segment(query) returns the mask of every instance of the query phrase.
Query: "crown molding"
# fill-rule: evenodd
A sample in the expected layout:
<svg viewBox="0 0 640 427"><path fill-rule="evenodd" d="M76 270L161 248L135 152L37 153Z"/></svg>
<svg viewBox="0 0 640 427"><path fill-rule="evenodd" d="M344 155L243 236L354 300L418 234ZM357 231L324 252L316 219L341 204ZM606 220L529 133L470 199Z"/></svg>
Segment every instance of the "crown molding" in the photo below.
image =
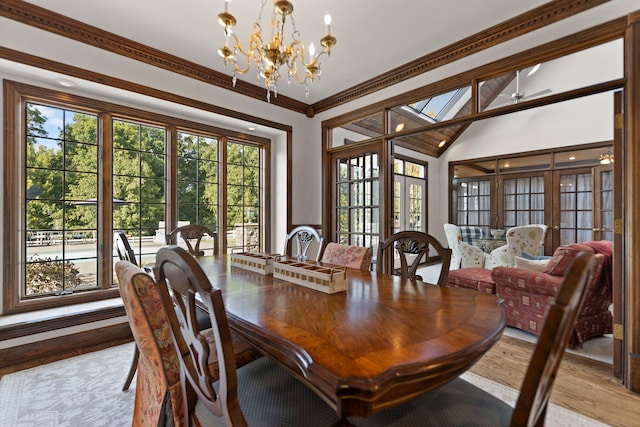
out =
<svg viewBox="0 0 640 427"><path fill-rule="evenodd" d="M115 34L21 0L3 0L0 4L0 15L7 18L65 37L132 59L179 74L262 101L266 101L265 88L239 80L233 88L232 79L228 75ZM308 104L296 100L285 96L271 97L271 104L304 114L308 114Z"/></svg>
<svg viewBox="0 0 640 427"><path fill-rule="evenodd" d="M610 0L555 0L417 59L311 105L282 95L271 99L272 104L312 117L319 112L325 111L439 67L569 17L605 3ZM109 32L21 0L3 0L0 4L0 16L4 17L126 57L179 74L265 102L265 92L264 88L239 80L234 88L228 75Z"/></svg>

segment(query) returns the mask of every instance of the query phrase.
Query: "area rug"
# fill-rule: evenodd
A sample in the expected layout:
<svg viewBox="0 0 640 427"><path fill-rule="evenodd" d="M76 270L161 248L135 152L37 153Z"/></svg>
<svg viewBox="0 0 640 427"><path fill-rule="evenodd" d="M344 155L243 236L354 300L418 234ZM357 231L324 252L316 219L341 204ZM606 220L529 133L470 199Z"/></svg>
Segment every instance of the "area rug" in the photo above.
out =
<svg viewBox="0 0 640 427"><path fill-rule="evenodd" d="M0 380L0 427L37 427L131 426L135 389L135 379L128 392L123 392L122 388L133 356L133 343L74 357L3 376Z"/></svg>
<svg viewBox="0 0 640 427"><path fill-rule="evenodd" d="M0 380L0 407L2 411L0 418L0 427L67 426L72 427L131 426L135 389L135 378L128 393L121 390L127 373L133 352L133 344L131 343L71 358L3 376ZM547 426L593 427L604 425L581 415L552 404L547 416ZM464 378L513 405L517 397L517 391L472 373L464 373Z"/></svg>

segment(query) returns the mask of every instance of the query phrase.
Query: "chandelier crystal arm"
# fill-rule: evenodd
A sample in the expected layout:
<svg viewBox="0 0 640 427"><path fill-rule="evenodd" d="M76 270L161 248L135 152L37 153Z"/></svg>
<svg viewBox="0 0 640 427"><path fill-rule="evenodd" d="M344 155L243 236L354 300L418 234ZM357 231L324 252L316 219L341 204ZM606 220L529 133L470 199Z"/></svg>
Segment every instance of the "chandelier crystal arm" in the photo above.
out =
<svg viewBox="0 0 640 427"><path fill-rule="evenodd" d="M320 40L320 44L324 49L316 55L313 43L309 47L309 59L306 63L305 45L299 39L300 33L296 28L292 14L294 6L287 0L273 0L273 10L271 18L271 35L266 45L261 34L261 23L263 8L267 0L263 0L258 20L254 24L254 32L250 35L248 49L244 49L238 38L233 32L232 27L236 25L236 19L229 11L229 0L225 0L225 11L218 15L218 22L224 27L225 45L217 51L222 56L225 65L233 64L233 81L235 86L236 74L244 74L248 72L252 63L256 64L258 79L264 79L264 84L267 89L267 99L270 100L271 92L277 97L277 81L281 77L280 68L286 65L289 84L293 78L300 84L305 85L305 92L308 96L309 91L307 83L313 80L321 74L319 58L324 54L330 55L331 48L336 44L336 38L331 35L330 30L331 18L329 14L325 15L326 34ZM285 26L289 16L293 29L290 43L286 44L284 40ZM246 57L246 67L241 67L238 63L238 56ZM304 73L301 77L298 72L300 68L304 69Z"/></svg>

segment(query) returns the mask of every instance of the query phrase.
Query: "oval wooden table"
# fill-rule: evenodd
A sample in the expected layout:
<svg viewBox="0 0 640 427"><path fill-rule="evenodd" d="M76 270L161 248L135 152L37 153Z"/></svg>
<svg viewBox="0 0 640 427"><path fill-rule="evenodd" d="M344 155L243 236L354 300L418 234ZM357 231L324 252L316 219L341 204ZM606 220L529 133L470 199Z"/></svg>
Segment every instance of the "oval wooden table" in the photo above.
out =
<svg viewBox="0 0 640 427"><path fill-rule="evenodd" d="M281 363L332 406L339 416L367 416L386 407L398 404L449 382L471 367L500 337L505 326L504 314L499 300L493 295L465 289L441 287L414 281L402 281L399 277L373 272L347 269L347 291L329 294L229 265L226 255L212 257L200 257L199 261L214 286L222 290L230 326L263 352Z"/></svg>

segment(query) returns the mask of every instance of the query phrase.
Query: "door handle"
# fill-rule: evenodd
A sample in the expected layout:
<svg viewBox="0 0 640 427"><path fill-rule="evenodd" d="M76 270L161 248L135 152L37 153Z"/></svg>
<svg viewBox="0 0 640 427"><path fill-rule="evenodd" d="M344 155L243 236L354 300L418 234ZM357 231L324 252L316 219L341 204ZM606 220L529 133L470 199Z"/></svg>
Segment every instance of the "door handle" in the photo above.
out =
<svg viewBox="0 0 640 427"><path fill-rule="evenodd" d="M556 226L553 227L554 230L560 230L560 227L556 225Z"/></svg>

